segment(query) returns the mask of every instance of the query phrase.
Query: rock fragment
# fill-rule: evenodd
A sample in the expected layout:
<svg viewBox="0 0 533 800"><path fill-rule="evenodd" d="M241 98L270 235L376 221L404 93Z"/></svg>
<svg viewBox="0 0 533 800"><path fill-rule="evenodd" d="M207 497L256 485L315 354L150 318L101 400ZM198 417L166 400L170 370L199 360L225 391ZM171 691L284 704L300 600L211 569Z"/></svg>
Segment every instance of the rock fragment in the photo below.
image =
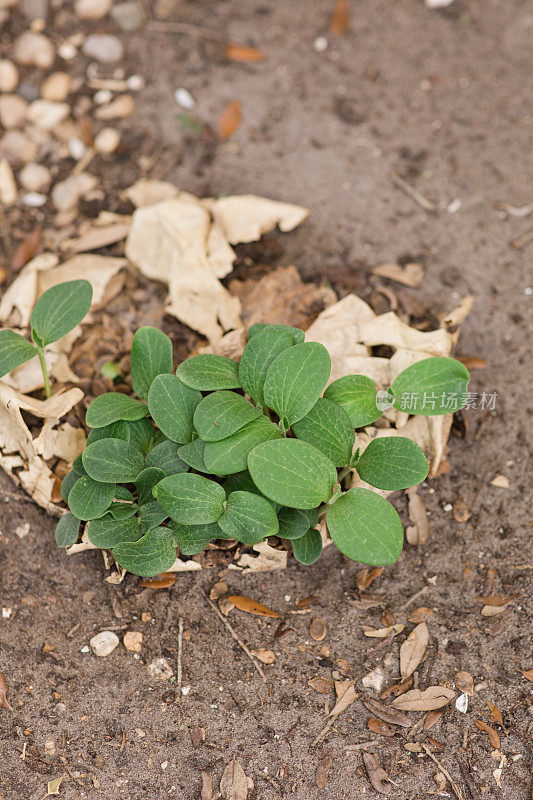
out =
<svg viewBox="0 0 533 800"><path fill-rule="evenodd" d="M26 31L17 38L13 47L13 57L17 63L27 66L34 66L43 69L48 69L52 66L55 56L54 47L48 38L43 34L32 31Z"/></svg>
<svg viewBox="0 0 533 800"><path fill-rule="evenodd" d="M119 639L115 633L111 631L102 631L91 638L89 645L97 657L106 657L115 650L119 643Z"/></svg>

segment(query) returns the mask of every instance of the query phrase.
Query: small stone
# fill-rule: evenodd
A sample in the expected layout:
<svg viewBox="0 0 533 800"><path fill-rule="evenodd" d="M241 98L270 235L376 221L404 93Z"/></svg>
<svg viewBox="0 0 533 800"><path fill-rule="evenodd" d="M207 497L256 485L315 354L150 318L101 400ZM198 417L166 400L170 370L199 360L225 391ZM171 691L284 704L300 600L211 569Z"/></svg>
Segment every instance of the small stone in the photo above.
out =
<svg viewBox="0 0 533 800"><path fill-rule="evenodd" d="M11 130L6 132L0 141L0 156L4 156L11 162L27 162L34 161L37 155L38 147L26 134L20 131Z"/></svg>
<svg viewBox="0 0 533 800"><path fill-rule="evenodd" d="M110 102L113 96L111 91L108 89L101 89L94 94L93 100L95 105L103 105Z"/></svg>
<svg viewBox="0 0 533 800"><path fill-rule="evenodd" d="M27 119L41 129L50 130L54 128L66 118L71 110L67 103L61 103L43 99L32 102L27 111Z"/></svg>
<svg viewBox="0 0 533 800"><path fill-rule="evenodd" d="M74 9L76 14L79 18L84 19L98 20L105 16L109 11L112 5L112 0L78 0L75 2Z"/></svg>
<svg viewBox="0 0 533 800"><path fill-rule="evenodd" d="M147 668L151 676L164 680L168 680L173 675L173 671L169 663L166 658L160 657L149 664Z"/></svg>
<svg viewBox="0 0 533 800"><path fill-rule="evenodd" d="M33 208L37 208L42 206L46 203L47 199L46 195L34 192L30 192L23 195L22 200L23 204Z"/></svg>
<svg viewBox="0 0 533 800"><path fill-rule="evenodd" d="M49 170L43 165L32 163L28 163L21 171L18 177L23 188L30 192L47 192L51 182L51 176Z"/></svg>
<svg viewBox="0 0 533 800"><path fill-rule="evenodd" d="M41 87L41 94L42 98L49 101L58 102L64 101L67 97L70 91L71 85L71 78L66 72L55 72L46 78Z"/></svg>
<svg viewBox="0 0 533 800"><path fill-rule="evenodd" d="M126 80L127 88L133 91L140 91L145 88L146 83L144 78L140 75L135 74L132 75Z"/></svg>
<svg viewBox="0 0 533 800"><path fill-rule="evenodd" d="M94 140L94 146L97 152L101 154L109 154L114 152L117 148L120 142L120 135L118 131L109 127L105 127L97 134Z"/></svg>
<svg viewBox="0 0 533 800"><path fill-rule="evenodd" d="M69 154L77 161L79 161L85 156L87 149L83 141L76 137L72 137L68 140L68 144Z"/></svg>
<svg viewBox="0 0 533 800"><path fill-rule="evenodd" d="M18 88L18 95L22 97L29 103L34 101L39 98L40 94L40 90L37 85L28 81L22 81Z"/></svg>
<svg viewBox="0 0 533 800"><path fill-rule="evenodd" d="M146 20L146 12L144 4L138 0L125 0L125 2L115 3L111 11L111 15L123 32L132 32L136 31L143 25Z"/></svg>
<svg viewBox="0 0 533 800"><path fill-rule="evenodd" d="M6 129L19 127L24 123L28 104L23 98L15 94L5 94L0 97L0 124Z"/></svg>
<svg viewBox="0 0 533 800"><path fill-rule="evenodd" d="M20 539L25 538L28 534L30 530L30 523L26 523L19 525L15 530L15 532Z"/></svg>
<svg viewBox="0 0 533 800"><path fill-rule="evenodd" d="M0 204L7 206L11 206L16 202L17 196L17 190L16 185L10 165L6 159L0 159ZM23 535L26 535L29 530L29 523L27 523L28 529L24 534L19 533L21 526L15 530L21 539Z"/></svg>
<svg viewBox="0 0 533 800"><path fill-rule="evenodd" d="M3 92L9 93L14 91L18 84L19 77L17 68L12 62L6 59L0 59L0 91Z"/></svg>
<svg viewBox="0 0 533 800"><path fill-rule="evenodd" d="M56 751L55 745L54 741L50 739L45 741L44 746L45 754L49 756L51 756L55 755Z"/></svg>
<svg viewBox="0 0 533 800"><path fill-rule="evenodd" d="M47 69L51 67L55 57L54 48L51 42L45 35L31 31L26 31L16 39L13 49L13 58L20 64L27 66L34 66L43 69Z"/></svg>
<svg viewBox="0 0 533 800"><path fill-rule="evenodd" d="M131 116L135 109L135 104L133 98L129 95L121 95L109 104L109 105L98 108L95 112L95 117L102 120L107 120L117 118L122 118Z"/></svg>
<svg viewBox="0 0 533 800"><path fill-rule="evenodd" d="M139 653L141 652L143 637L142 632L132 631L127 631L124 635L123 640L125 648L130 652Z"/></svg>
<svg viewBox="0 0 533 800"><path fill-rule="evenodd" d="M124 48L121 42L117 37L107 34L91 34L85 41L82 46L82 50L88 57L92 58L101 63L113 63L121 60L124 54Z"/></svg>
<svg viewBox="0 0 533 800"><path fill-rule="evenodd" d="M112 653L119 644L119 640L116 634L111 631L102 631L91 638L90 643L89 643L94 653L99 657L105 657Z"/></svg>
<svg viewBox="0 0 533 800"><path fill-rule="evenodd" d="M183 108L187 110L191 110L195 108L196 102L191 94L188 89L181 87L175 91L174 97L177 103Z"/></svg>
<svg viewBox="0 0 533 800"><path fill-rule="evenodd" d="M72 175L55 185L52 191L52 200L56 208L60 211L66 211L75 207L81 197L82 197L97 186L97 180L95 176L83 172L76 175Z"/></svg>

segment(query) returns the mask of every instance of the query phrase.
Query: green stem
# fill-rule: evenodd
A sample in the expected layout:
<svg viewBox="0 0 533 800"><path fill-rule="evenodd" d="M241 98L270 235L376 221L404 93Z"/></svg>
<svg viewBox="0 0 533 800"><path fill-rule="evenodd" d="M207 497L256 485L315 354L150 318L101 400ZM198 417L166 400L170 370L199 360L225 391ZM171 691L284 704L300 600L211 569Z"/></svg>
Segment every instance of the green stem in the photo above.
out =
<svg viewBox="0 0 533 800"><path fill-rule="evenodd" d="M347 466L341 470L338 476L338 481L339 483L354 469L348 465L349 466Z"/></svg>
<svg viewBox="0 0 533 800"><path fill-rule="evenodd" d="M39 348L38 353L41 367L44 380L44 387L46 396L48 399L51 395L51 390L49 377L44 355L44 348Z"/></svg>

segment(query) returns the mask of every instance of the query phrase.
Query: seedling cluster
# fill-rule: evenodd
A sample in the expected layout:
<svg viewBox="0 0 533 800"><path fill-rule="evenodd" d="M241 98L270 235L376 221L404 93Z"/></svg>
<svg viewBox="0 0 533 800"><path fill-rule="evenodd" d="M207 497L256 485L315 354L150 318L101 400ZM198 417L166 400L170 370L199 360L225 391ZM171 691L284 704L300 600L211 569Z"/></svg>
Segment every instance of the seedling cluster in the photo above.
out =
<svg viewBox="0 0 533 800"><path fill-rule="evenodd" d="M56 543L63 548L77 542L83 521L91 544L112 551L117 564L136 575L152 576L171 568L178 552L185 557L200 553L212 540L235 540L249 546L274 536L291 543L295 558L303 564L313 564L322 552L322 538L317 526L324 518L333 543L348 558L371 565L392 564L400 555L403 542L402 524L394 507L377 492L362 488L347 488L354 470L368 485L385 491L412 487L427 478L428 464L422 449L409 438L398 436L376 437L362 453L354 449L356 429L372 424L382 416L375 382L363 375L349 375L329 383L331 359L324 345L304 341L304 331L289 326L253 324L240 363L218 355L196 355L181 363L174 375L171 340L157 328L143 327L134 334L131 353L132 397L114 391L95 398L86 411L86 423L90 430L86 447L62 482L61 495L70 508L56 526ZM398 375L389 389L392 406L406 412L429 415L445 414L462 407L470 375L464 366L453 358L437 357L416 362ZM54 307L36 314L48 292L39 300L32 315L32 334L39 356L47 343L65 334L67 321L54 323ZM29 352L10 331L0 332L0 366L16 367L12 341L27 358ZM69 320L76 325L90 295L73 292L76 281L66 284L78 310ZM68 290L53 287L63 299Z"/></svg>

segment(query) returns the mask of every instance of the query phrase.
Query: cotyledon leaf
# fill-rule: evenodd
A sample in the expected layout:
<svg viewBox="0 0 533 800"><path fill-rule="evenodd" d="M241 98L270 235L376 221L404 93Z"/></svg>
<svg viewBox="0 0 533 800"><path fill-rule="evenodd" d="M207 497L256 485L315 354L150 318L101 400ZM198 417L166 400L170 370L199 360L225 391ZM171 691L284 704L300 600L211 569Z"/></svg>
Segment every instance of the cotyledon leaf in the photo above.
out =
<svg viewBox="0 0 533 800"><path fill-rule="evenodd" d="M230 359L223 356L212 354L203 354L201 355L193 356L180 364L177 369L176 374L188 387L202 391L212 391L222 389L231 389L240 388L240 383L238 375L238 364Z"/></svg>
<svg viewBox="0 0 533 800"><path fill-rule="evenodd" d="M282 330L283 331L290 334L294 341L294 343L303 343L305 340L305 334L303 330L295 327L281 324L260 323L256 323L249 327L248 338L250 340L261 333L268 329Z"/></svg>
<svg viewBox="0 0 533 800"><path fill-rule="evenodd" d="M294 339L287 331L268 327L249 340L245 348L239 364L239 377L243 390L257 403L263 407L265 401L263 391L266 373L271 363L281 352L294 345Z"/></svg>
<svg viewBox="0 0 533 800"><path fill-rule="evenodd" d="M319 398L308 414L292 426L295 436L313 445L330 458L336 467L345 467L349 462L351 457L355 439L355 432L348 416L341 406L325 398Z"/></svg>
<svg viewBox="0 0 533 800"><path fill-rule="evenodd" d="M171 521L170 528L176 541L181 554L187 556L195 555L203 551L210 542L218 538L226 538L217 523L213 523L202 525L184 525Z"/></svg>
<svg viewBox="0 0 533 800"><path fill-rule="evenodd" d="M467 401L467 387L470 377L468 370L463 364L455 359L447 357L433 357L418 361L405 369L396 377L391 387L394 395L394 408L411 414L424 415L440 415L453 413L463 407Z"/></svg>
<svg viewBox="0 0 533 800"><path fill-rule="evenodd" d="M229 536L247 545L252 546L265 538L278 532L278 522L276 514L272 506L267 499L256 494L244 491L235 491L229 495L226 507L217 522L218 526Z"/></svg>
<svg viewBox="0 0 533 800"><path fill-rule="evenodd" d="M203 441L217 441L227 438L253 420L261 416L261 411L242 396L230 391L222 390L207 395L197 406L194 412L194 427Z"/></svg>
<svg viewBox="0 0 533 800"><path fill-rule="evenodd" d="M165 571L172 566L176 558L176 550L173 540L172 533L167 527L157 527L149 529L146 534L134 542L124 542L117 545L113 550L113 556L119 565L131 573L145 577L150 577Z"/></svg>
<svg viewBox="0 0 533 800"><path fill-rule="evenodd" d="M97 428L109 425L120 420L131 421L143 418L148 415L149 411L148 406L141 401L118 392L112 392L97 396L89 406L86 413L86 423L89 428Z"/></svg>
<svg viewBox="0 0 533 800"><path fill-rule="evenodd" d="M296 539L292 542L293 552L296 559L301 563L305 565L310 565L316 562L321 555L323 546L320 532L316 529L310 529L303 536Z"/></svg>
<svg viewBox="0 0 533 800"><path fill-rule="evenodd" d="M183 524L204 524L215 522L221 515L226 498L223 487L216 483L202 476L190 472L166 477L154 487L153 492L155 498L172 519Z"/></svg>
<svg viewBox="0 0 533 800"><path fill-rule="evenodd" d="M172 350L172 343L168 336L156 327L144 326L137 330L133 338L131 350L131 371L133 391L142 399L147 399L149 390L154 379L157 375L172 372L173 365Z"/></svg>
<svg viewBox="0 0 533 800"><path fill-rule="evenodd" d="M152 501L154 498L152 492L154 486L166 477L166 473L161 469L156 467L147 467L136 477L135 484L137 489L139 506Z"/></svg>
<svg viewBox="0 0 533 800"><path fill-rule="evenodd" d="M0 377L2 377L38 354L36 348L21 335L10 330L4 330L0 332Z"/></svg>
<svg viewBox="0 0 533 800"><path fill-rule="evenodd" d="M201 393L187 386L175 375L161 374L154 378L148 394L148 406L153 420L167 438L181 444L185 444L191 441L194 435L193 416L196 408L202 399Z"/></svg>
<svg viewBox="0 0 533 800"><path fill-rule="evenodd" d="M164 471L166 475L177 474L188 471L189 466L185 461L181 459L178 453L179 447L181 446L169 439L168 438L156 445L147 453L146 460L146 466L159 468Z"/></svg>
<svg viewBox="0 0 533 800"><path fill-rule="evenodd" d="M228 475L246 470L248 454L255 446L265 441L281 438L281 434L277 426L264 416L262 416L249 423L229 437L217 442L206 442L203 452L203 458L206 470L213 474L220 475Z"/></svg>
<svg viewBox="0 0 533 800"><path fill-rule="evenodd" d="M353 427L358 428L372 423L382 416L382 411L377 408L376 401L377 390L374 381L367 376L359 375L347 375L332 382L324 391L324 398L332 401L341 406L347 414Z"/></svg>
<svg viewBox="0 0 533 800"><path fill-rule="evenodd" d="M103 517L90 521L86 532L90 542L97 547L104 549L112 548L123 542L128 542L135 541L140 538L141 534L137 520L133 517L126 519L115 519L109 514L105 514Z"/></svg>
<svg viewBox="0 0 533 800"><path fill-rule="evenodd" d="M34 341L40 346L45 346L58 340L75 328L83 319L89 311L92 299L92 286L88 281L83 279L64 282L51 287L43 293L36 303L31 313L30 324Z"/></svg>
<svg viewBox="0 0 533 800"><path fill-rule="evenodd" d="M59 520L56 526L55 533L55 540L58 547L66 547L70 546L76 542L78 538L80 525L80 520L71 513L65 513Z"/></svg>
<svg viewBox="0 0 533 800"><path fill-rule="evenodd" d="M70 511L79 519L85 521L95 519L103 515L111 504L114 496L115 488L115 484L96 481L86 475L80 478L70 490L68 498Z"/></svg>
<svg viewBox="0 0 533 800"><path fill-rule="evenodd" d="M412 487L422 482L428 475L428 463L423 451L418 445L409 438L389 436L374 439L365 449L355 466L359 475L364 481L377 488L385 490L394 490Z"/></svg>
<svg viewBox="0 0 533 800"><path fill-rule="evenodd" d="M121 439L101 439L87 446L82 456L83 465L89 476L97 481L126 483L134 481L145 466L144 456L130 444Z"/></svg>

